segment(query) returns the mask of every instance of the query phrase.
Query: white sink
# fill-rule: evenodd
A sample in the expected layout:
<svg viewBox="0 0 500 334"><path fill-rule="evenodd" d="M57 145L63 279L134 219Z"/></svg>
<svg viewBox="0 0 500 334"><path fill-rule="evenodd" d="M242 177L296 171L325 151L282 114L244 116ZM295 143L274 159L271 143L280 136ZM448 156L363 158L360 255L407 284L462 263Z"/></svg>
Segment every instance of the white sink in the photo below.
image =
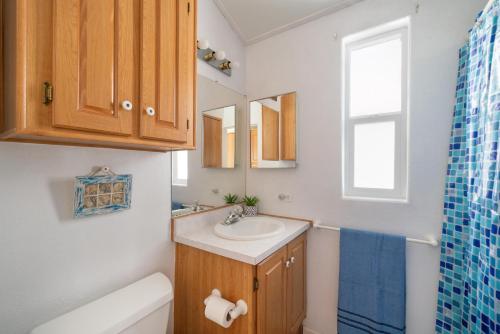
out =
<svg viewBox="0 0 500 334"><path fill-rule="evenodd" d="M258 217L246 217L231 225L224 225L221 223L215 224L214 233L218 236L226 239L243 241L263 239L272 237L284 232L285 230L285 225L281 221L268 217L256 216Z"/></svg>

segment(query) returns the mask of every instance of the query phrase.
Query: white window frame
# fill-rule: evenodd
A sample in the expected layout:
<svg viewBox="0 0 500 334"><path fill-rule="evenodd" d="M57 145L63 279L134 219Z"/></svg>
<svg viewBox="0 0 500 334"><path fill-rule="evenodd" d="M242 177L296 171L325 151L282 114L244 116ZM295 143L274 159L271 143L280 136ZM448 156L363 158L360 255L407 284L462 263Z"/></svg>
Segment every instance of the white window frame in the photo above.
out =
<svg viewBox="0 0 500 334"><path fill-rule="evenodd" d="M410 26L409 17L371 30L345 38L343 42L343 143L343 198L348 199L380 200L402 202L408 202L408 123L409 101L409 36ZM401 112L397 112L359 116L350 116L350 63L352 51L392 40L399 37L402 42ZM363 124L378 123L381 122L395 122L395 146L394 189L368 188L360 188L354 187L354 130L356 125Z"/></svg>
<svg viewBox="0 0 500 334"><path fill-rule="evenodd" d="M171 155L172 162L171 167L172 165L172 185L175 186L187 187L188 185L189 173L189 169L187 172L188 178L186 179L182 179L178 178L177 161L177 154L181 151L173 151ZM187 151L188 167L189 165L189 155Z"/></svg>

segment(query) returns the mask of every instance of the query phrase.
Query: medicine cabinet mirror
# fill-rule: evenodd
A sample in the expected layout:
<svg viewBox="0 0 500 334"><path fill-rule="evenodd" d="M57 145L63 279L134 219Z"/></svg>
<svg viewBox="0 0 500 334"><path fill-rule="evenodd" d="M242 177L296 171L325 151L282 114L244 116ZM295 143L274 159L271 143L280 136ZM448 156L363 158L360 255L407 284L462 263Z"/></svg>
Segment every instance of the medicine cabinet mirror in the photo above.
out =
<svg viewBox="0 0 500 334"><path fill-rule="evenodd" d="M285 94L262 99L250 102L250 123L249 130L250 150L249 159L251 168L296 168L296 92Z"/></svg>

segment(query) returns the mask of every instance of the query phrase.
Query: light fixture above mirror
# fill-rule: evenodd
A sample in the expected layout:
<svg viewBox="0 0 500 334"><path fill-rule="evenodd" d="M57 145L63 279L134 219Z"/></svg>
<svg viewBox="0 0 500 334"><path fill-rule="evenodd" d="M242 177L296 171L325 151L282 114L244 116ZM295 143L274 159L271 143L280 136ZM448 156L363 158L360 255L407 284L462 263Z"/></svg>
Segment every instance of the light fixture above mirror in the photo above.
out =
<svg viewBox="0 0 500 334"><path fill-rule="evenodd" d="M231 77L233 69L239 68L240 64L235 61L233 62L226 58L226 53L224 50L220 50L216 51L210 48L210 42L204 39L200 39L197 43L197 58L205 62L209 65L223 73Z"/></svg>

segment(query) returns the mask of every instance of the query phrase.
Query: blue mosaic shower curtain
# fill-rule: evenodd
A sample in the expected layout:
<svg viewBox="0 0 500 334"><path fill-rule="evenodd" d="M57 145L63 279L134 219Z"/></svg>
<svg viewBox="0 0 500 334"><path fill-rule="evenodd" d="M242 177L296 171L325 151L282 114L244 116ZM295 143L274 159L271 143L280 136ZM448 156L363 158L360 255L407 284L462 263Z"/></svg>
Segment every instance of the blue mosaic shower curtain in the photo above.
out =
<svg viewBox="0 0 500 334"><path fill-rule="evenodd" d="M480 15L475 26L471 31L469 44L460 50L459 72L447 174L444 211L445 217L443 224L436 329L437 333L469 334L484 333L500 333L500 227L499 214L500 186L499 171L500 165L498 153L500 118L500 43L496 37L498 26L499 0L496 0L488 11Z"/></svg>

